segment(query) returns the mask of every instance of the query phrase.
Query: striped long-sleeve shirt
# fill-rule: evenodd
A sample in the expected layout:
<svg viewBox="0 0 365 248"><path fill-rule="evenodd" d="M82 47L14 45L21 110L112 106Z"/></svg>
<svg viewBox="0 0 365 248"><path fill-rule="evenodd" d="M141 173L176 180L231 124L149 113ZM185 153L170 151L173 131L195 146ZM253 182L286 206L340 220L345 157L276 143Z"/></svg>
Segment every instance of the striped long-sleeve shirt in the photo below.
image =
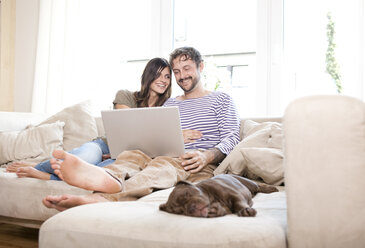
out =
<svg viewBox="0 0 365 248"><path fill-rule="evenodd" d="M230 152L239 141L239 136L240 122L238 114L232 98L228 94L220 92L212 92L211 94L198 98L183 100L179 100L175 98L170 98L165 102L164 106L179 106L180 117L182 129L200 130L204 135L195 142L185 144L185 149L204 149L217 148L224 154L228 155Z"/></svg>

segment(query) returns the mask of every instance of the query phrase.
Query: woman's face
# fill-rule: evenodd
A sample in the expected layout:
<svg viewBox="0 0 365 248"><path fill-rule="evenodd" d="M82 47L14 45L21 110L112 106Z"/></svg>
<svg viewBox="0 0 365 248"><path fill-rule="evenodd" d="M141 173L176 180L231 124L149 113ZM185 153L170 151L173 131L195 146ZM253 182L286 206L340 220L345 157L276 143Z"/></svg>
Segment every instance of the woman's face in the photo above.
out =
<svg viewBox="0 0 365 248"><path fill-rule="evenodd" d="M171 82L171 75L168 67L165 67L161 72L159 77L152 82L150 86L150 92L154 92L158 94L163 94L167 89Z"/></svg>

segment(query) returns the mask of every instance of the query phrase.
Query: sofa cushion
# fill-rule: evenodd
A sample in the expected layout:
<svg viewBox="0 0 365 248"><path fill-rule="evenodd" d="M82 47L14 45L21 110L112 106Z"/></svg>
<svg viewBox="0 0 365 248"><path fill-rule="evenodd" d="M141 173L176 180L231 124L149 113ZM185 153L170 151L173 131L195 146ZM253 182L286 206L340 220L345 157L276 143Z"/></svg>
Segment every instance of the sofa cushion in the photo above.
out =
<svg viewBox="0 0 365 248"><path fill-rule="evenodd" d="M48 195L71 194L79 195L82 194L89 194L92 192L69 185L63 181L47 180L41 180L33 178L18 178L15 173L6 173L4 168L0 168L0 211L0 216L4 216L9 217L27 220L39 221L43 221L58 213L58 210L46 208L42 203L42 199Z"/></svg>
<svg viewBox="0 0 365 248"><path fill-rule="evenodd" d="M98 132L95 120L91 113L91 101L88 100L71 106L66 108L45 120L40 124L48 123L52 123L59 120L65 123L63 141L63 146L64 150L69 151L74 148L78 147L84 143L90 141L98 136Z"/></svg>
<svg viewBox="0 0 365 248"><path fill-rule="evenodd" d="M288 205L289 229L288 243L289 247L365 247L365 196L364 192L365 186L365 103L355 98L341 95L322 95L303 97L295 100L288 106L285 112L285 169Z"/></svg>
<svg viewBox="0 0 365 248"><path fill-rule="evenodd" d="M266 183L278 185L283 182L284 174L282 148L282 142L283 138L282 131L282 124L277 122L266 122L260 123L250 120L246 120L241 131L242 140L221 163L214 172L215 175L226 173L244 176L255 180L261 178ZM271 174L274 170L276 174Z"/></svg>
<svg viewBox="0 0 365 248"><path fill-rule="evenodd" d="M241 148L241 152L245 160L248 171L253 174L254 177L257 176L263 180L266 183L274 185L278 185L283 184L284 180L283 151L279 149L273 148L269 148L254 147L250 148ZM253 176L247 175L251 178Z"/></svg>
<svg viewBox="0 0 365 248"><path fill-rule="evenodd" d="M65 124L64 122L56 121L57 122L36 126L32 126L20 131L16 131L0 132L0 164L4 164L11 161L17 161L21 160L31 162L39 162L50 157L51 152L55 149L62 149L63 135L63 128Z"/></svg>
<svg viewBox="0 0 365 248"><path fill-rule="evenodd" d="M286 215L285 192L279 192L268 194L259 194L253 198L255 208L258 212L257 217L240 217L233 215L215 218L202 218L182 216L159 211L158 206L166 201L171 189L158 191L135 202L112 202L92 204L76 207L60 213L47 220L41 227L39 241L40 247L117 247L121 246L130 248L139 247L179 248L180 247L198 248L211 247L227 247L231 248L238 247L286 247Z"/></svg>

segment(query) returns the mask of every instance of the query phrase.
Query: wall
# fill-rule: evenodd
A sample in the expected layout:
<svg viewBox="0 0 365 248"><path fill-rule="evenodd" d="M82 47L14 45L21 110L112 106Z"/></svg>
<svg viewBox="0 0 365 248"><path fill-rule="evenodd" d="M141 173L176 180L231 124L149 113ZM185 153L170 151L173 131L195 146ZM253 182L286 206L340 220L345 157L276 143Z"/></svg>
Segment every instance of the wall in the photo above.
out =
<svg viewBox="0 0 365 248"><path fill-rule="evenodd" d="M1 38L0 47L0 111L13 111L14 107L14 71L15 35L15 17L16 13L15 9L15 0L3 0L1 3L1 31L0 40Z"/></svg>
<svg viewBox="0 0 365 248"><path fill-rule="evenodd" d="M0 77L0 111L31 112L32 94L36 53L36 49L38 30L39 0L3 0L1 3L1 57L0 62L1 66Z"/></svg>
<svg viewBox="0 0 365 248"><path fill-rule="evenodd" d="M19 112L31 112L32 95L35 65L38 29L39 5L39 0L16 0L16 31L15 54L15 72L14 95L14 111Z"/></svg>

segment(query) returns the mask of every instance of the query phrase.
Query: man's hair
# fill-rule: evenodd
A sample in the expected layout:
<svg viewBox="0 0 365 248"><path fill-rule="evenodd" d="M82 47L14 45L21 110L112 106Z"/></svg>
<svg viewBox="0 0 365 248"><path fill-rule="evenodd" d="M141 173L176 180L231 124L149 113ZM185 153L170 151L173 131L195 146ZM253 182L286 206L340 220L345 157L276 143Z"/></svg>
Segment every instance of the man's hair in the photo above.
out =
<svg viewBox="0 0 365 248"><path fill-rule="evenodd" d="M196 64L197 67L199 67L201 62L203 61L202 57L199 51L192 47L180 47L182 48L177 48L170 54L170 58L169 61L172 68L173 66L173 60L174 60L179 57L183 61L189 60L189 59L193 60Z"/></svg>

